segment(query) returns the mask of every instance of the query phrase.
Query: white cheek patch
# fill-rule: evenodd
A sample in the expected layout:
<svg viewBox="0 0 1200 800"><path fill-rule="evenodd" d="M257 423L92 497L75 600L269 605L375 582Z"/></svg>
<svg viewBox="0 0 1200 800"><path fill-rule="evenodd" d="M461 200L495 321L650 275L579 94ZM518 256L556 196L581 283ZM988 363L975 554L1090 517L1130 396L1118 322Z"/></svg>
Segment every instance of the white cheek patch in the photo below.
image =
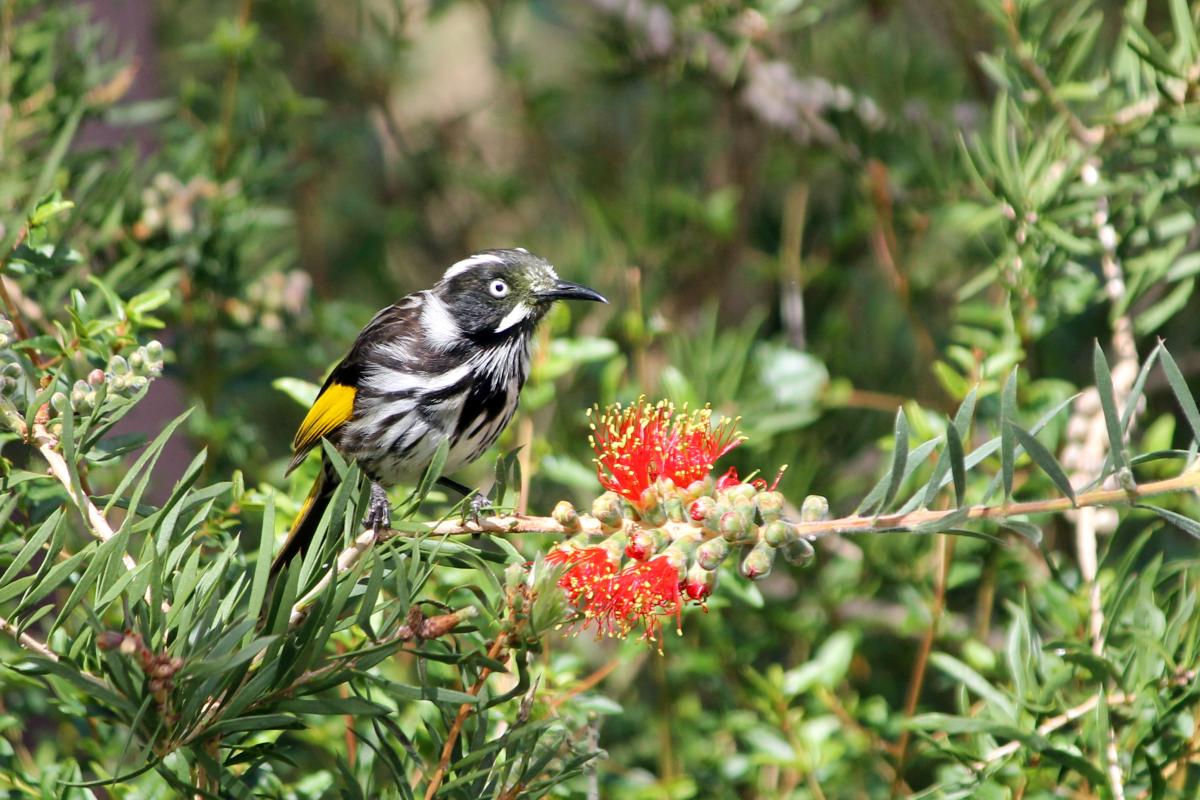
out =
<svg viewBox="0 0 1200 800"><path fill-rule="evenodd" d="M516 304L513 308L501 321L495 330L496 334L502 332L525 320L533 310L530 306L522 302Z"/></svg>
<svg viewBox="0 0 1200 800"><path fill-rule="evenodd" d="M421 316L421 326L428 340L434 348L443 350L452 348L462 340L462 331L444 303L430 292L424 292L425 300Z"/></svg>
<svg viewBox="0 0 1200 800"><path fill-rule="evenodd" d="M467 271L484 264L504 264L503 259L498 256L490 254L477 254L457 262L450 267L443 275L442 281L447 281Z"/></svg>

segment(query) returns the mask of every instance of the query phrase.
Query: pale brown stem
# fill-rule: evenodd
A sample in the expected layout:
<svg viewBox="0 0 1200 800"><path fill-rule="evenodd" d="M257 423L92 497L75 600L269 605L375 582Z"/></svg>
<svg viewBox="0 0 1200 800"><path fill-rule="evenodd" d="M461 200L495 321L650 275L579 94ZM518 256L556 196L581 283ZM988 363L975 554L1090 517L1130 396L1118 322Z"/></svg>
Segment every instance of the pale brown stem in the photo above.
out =
<svg viewBox="0 0 1200 800"><path fill-rule="evenodd" d="M549 517L510 515L483 518L478 521L447 521L406 531L391 529L363 531L339 556L336 570L323 576L313 589L293 605L290 618L293 626L303 620L306 610L335 577L353 568L375 544L395 537L416 535L457 536L532 534L571 535L582 533L597 535L612 533L614 529L606 529L594 516L579 514L577 527L568 528ZM1060 512L1078 507L1124 505L1158 495L1200 488L1200 470L1163 480L1141 484L1133 489L1097 490L1077 495L1075 506L1067 497L995 506L973 506L967 513L967 520L1002 520L1006 517ZM854 516L835 519L795 523L800 535L809 540L836 535L880 533L908 530L924 524L935 523L959 512L955 510L922 510L903 514L882 515L876 517ZM670 521L661 526L675 539L677 534L697 530L693 524ZM631 533L641 527L637 521L624 520L625 531Z"/></svg>
<svg viewBox="0 0 1200 800"><path fill-rule="evenodd" d="M1101 695L1097 694L1080 704L1047 720L1037 727L1036 732L1043 738L1091 712L1098 705ZM983 769L986 765L1011 755L1020 749L1022 743L1018 740L1013 740L990 751L985 755L983 761L974 765L978 769ZM1136 699L1136 695L1116 692L1106 696L1108 706L1128 705Z"/></svg>
<svg viewBox="0 0 1200 800"><path fill-rule="evenodd" d="M60 657L48 645L26 632L20 632L17 627L5 618L0 617L0 630L14 637L21 647L43 658L56 663L60 662ZM78 674L86 680L98 686L107 687L104 681L97 676L79 668Z"/></svg>
<svg viewBox="0 0 1200 800"><path fill-rule="evenodd" d="M44 424L35 422L32 429L32 440L49 466L51 474L60 482L81 512L90 531L96 538L103 542L111 540L115 534L105 517L82 490L76 494L65 458L56 449L59 443L56 437L49 433ZM122 559L127 569L132 570L138 566L136 562L127 552Z"/></svg>

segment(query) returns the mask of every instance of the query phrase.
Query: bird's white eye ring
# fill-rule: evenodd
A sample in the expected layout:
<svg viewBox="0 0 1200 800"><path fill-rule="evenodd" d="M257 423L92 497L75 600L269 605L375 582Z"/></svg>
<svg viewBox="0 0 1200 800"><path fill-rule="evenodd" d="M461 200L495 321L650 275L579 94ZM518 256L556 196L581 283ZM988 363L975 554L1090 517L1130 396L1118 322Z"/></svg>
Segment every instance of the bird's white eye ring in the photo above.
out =
<svg viewBox="0 0 1200 800"><path fill-rule="evenodd" d="M498 279L491 281L489 287L489 291L491 295L497 298L501 298L507 295L509 291L509 286L505 281Z"/></svg>

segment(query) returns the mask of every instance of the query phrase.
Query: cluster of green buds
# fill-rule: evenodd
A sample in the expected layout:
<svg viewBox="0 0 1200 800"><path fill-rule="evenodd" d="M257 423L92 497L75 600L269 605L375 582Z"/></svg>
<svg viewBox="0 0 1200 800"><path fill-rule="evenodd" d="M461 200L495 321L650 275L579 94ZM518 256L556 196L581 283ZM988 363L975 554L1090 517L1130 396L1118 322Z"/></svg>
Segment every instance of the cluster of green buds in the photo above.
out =
<svg viewBox="0 0 1200 800"><path fill-rule="evenodd" d="M151 341L147 345L138 347L126 358L120 355L114 355L108 363L105 375L106 382L112 391L123 396L130 396L145 388L150 379L160 376L163 368L163 347L158 341Z"/></svg>
<svg viewBox="0 0 1200 800"><path fill-rule="evenodd" d="M705 541L700 547L687 581L689 594L701 592L716 580L707 576L715 573L734 548L740 548L742 555L740 573L748 579L758 580L770 574L777 554L781 553L791 564L803 564L813 557L813 548L792 521L785 519L785 500L782 494L767 487L764 481L749 483L740 481L732 469L717 482L714 492L701 494L689 503L688 512L690 520L703 530ZM801 510L800 521L807 522L826 518L829 503L821 496L807 497Z"/></svg>
<svg viewBox="0 0 1200 800"><path fill-rule="evenodd" d="M16 340L16 333L14 325L11 320L0 314L0 349L6 348Z"/></svg>
<svg viewBox="0 0 1200 800"><path fill-rule="evenodd" d="M69 407L78 413L85 414L99 408L107 397L129 398L146 387L150 380L161 375L163 367L163 346L157 341L153 341L137 348L126 357L118 354L111 357L105 370L94 369L83 379L75 381L69 395L62 392L55 393L51 399L51 405L56 411L63 412Z"/></svg>
<svg viewBox="0 0 1200 800"><path fill-rule="evenodd" d="M6 397L15 394L19 386L22 374L22 370L19 364L15 362L7 362L0 369L0 396Z"/></svg>

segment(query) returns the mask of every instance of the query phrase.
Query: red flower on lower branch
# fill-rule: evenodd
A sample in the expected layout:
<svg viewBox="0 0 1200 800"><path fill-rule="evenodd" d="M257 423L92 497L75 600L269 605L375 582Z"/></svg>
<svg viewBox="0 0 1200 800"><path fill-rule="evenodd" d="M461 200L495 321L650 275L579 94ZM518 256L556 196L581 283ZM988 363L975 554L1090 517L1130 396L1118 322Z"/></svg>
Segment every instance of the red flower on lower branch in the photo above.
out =
<svg viewBox="0 0 1200 800"><path fill-rule="evenodd" d="M616 567L608 550L600 547L577 548L569 547L554 549L545 556L545 563L553 565L566 565L566 569L557 583L572 603L578 605L592 602L597 585L604 587L616 572Z"/></svg>
<svg viewBox="0 0 1200 800"><path fill-rule="evenodd" d="M599 633L624 638L640 625L644 630L644 638L650 641L659 641L661 630L661 617L674 615L678 629L683 603L681 597L679 568L673 559L665 554L648 560L634 563L615 575L604 586L597 586L592 600L588 602L585 613L589 622L595 622Z"/></svg>

